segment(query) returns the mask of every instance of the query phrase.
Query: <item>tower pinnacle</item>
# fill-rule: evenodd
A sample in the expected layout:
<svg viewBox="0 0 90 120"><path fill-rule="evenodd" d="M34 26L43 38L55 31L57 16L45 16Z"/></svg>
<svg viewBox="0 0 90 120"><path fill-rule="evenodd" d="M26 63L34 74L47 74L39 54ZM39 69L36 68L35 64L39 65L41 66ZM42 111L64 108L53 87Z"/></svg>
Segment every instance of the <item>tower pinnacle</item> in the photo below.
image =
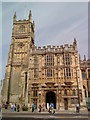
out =
<svg viewBox="0 0 90 120"><path fill-rule="evenodd" d="M73 46L76 51L77 48L77 42L75 37L74 39Z"/></svg>
<svg viewBox="0 0 90 120"><path fill-rule="evenodd" d="M31 9L29 12L29 21L32 22L32 18Z"/></svg>
<svg viewBox="0 0 90 120"><path fill-rule="evenodd" d="M16 13L15 11L13 18L13 22L16 22Z"/></svg>
<svg viewBox="0 0 90 120"><path fill-rule="evenodd" d="M79 53L79 60L81 63L81 57Z"/></svg>
<svg viewBox="0 0 90 120"><path fill-rule="evenodd" d="M86 56L84 54L84 61L86 61Z"/></svg>

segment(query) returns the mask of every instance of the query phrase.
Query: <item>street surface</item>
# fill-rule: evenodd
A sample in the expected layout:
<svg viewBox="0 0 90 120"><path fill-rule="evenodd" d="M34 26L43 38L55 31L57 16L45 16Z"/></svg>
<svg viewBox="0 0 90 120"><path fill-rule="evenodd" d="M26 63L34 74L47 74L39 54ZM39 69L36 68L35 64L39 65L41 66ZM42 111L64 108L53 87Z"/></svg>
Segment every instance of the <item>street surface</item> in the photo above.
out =
<svg viewBox="0 0 90 120"><path fill-rule="evenodd" d="M82 113L84 114L80 113L64 113L56 112L54 115L47 112L43 112L39 113L37 112L33 113L29 112L18 112L20 113L15 112L11 113L10 112L6 113L2 113L2 120L90 120L90 112L88 113Z"/></svg>

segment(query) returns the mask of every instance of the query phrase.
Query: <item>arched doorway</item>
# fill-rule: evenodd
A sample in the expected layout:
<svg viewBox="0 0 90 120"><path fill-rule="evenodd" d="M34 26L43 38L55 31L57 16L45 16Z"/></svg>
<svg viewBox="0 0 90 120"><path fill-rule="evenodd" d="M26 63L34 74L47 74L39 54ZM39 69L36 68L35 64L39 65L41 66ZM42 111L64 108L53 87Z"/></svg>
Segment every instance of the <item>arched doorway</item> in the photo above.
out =
<svg viewBox="0 0 90 120"><path fill-rule="evenodd" d="M54 109L56 109L56 94L53 92L47 92L46 95L46 109L47 107L47 103L49 103L49 106L51 102L54 103Z"/></svg>

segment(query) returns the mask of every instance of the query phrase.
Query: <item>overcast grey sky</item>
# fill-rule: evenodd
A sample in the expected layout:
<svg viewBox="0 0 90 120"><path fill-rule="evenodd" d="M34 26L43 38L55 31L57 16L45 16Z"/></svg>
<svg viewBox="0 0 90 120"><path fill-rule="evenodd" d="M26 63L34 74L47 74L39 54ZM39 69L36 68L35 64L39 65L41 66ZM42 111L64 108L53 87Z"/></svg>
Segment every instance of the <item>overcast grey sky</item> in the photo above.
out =
<svg viewBox="0 0 90 120"><path fill-rule="evenodd" d="M36 3L37 2L31 3L25 3L27 2L20 3L14 2L16 3L9 3L11 2L5 3L6 2L2 3L2 43L0 43L0 46L2 46L2 58L3 62L2 63L3 67L3 71L2 78L4 78L5 71L5 67L7 63L8 58L8 54L11 41L13 23L13 15L16 10L17 20L22 19L28 19L29 11L30 9L32 12L33 20L35 20L35 45L40 46L48 45L49 44L54 45L58 46L56 45L66 44L64 43L72 44L73 42L74 37L76 37L78 46L78 49L81 56L83 59L84 53L87 57L88 55L88 3L86 2L75 2L77 3L70 2L66 2L62 3L58 2L52 3L40 3L42 2ZM0 15L1 17L1 12Z"/></svg>

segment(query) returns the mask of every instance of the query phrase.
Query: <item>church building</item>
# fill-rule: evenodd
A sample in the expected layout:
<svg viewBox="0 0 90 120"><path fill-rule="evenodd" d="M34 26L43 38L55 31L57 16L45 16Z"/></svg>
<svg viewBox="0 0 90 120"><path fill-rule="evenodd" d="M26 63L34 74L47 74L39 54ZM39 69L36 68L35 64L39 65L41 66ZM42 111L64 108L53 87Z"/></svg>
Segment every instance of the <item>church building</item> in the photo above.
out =
<svg viewBox="0 0 90 120"><path fill-rule="evenodd" d="M45 106L45 110L47 109L47 105L51 103L52 101L54 104L54 108L57 110L75 110L76 108L77 103L79 103L80 107L81 110L86 108L86 97L88 96L88 92L87 83L88 75L90 78L90 61L88 62L84 56L84 61L81 61L77 48L77 42L75 37L73 41L70 45L67 44L58 46L54 46L48 45L49 46L38 47L34 44L35 40L35 25L34 20L32 23L32 15L30 10L28 20L24 19L25 20L17 20L16 17L16 11L13 17L13 23L12 36L9 53L8 54L8 60L5 73L5 77L3 81L2 102L5 103L8 101L9 105L11 103L18 103L21 105L26 104L26 105L30 104L31 107L32 105L33 101L37 109L39 105L39 103L40 103ZM88 73L89 70L89 75Z"/></svg>

